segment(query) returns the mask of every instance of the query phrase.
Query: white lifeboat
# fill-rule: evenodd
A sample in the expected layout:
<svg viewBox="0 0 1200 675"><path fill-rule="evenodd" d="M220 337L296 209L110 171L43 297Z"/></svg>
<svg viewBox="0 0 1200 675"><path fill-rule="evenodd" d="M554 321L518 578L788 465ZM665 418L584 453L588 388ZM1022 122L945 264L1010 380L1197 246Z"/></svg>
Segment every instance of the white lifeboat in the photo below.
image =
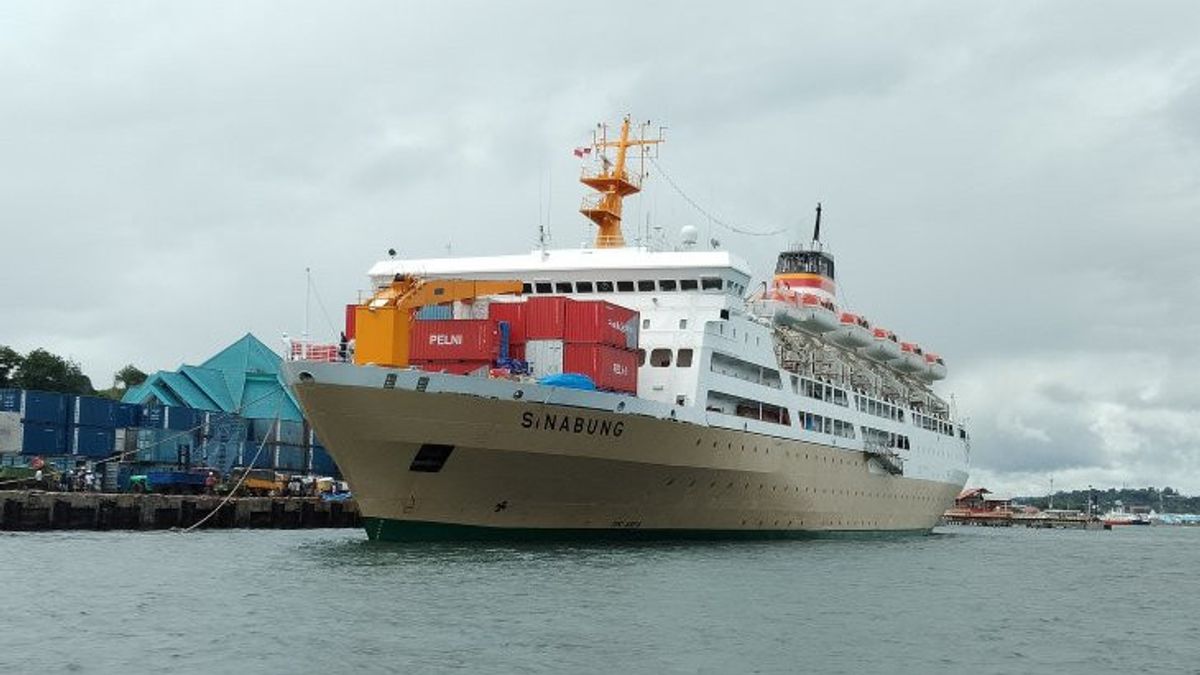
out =
<svg viewBox="0 0 1200 675"><path fill-rule="evenodd" d="M854 348L860 348L870 346L874 339L869 322L863 317L847 312L840 313L838 328L831 332L827 336L830 341L845 347Z"/></svg>
<svg viewBox="0 0 1200 675"><path fill-rule="evenodd" d="M873 360L885 363L901 357L901 349L897 337L889 330L877 327L872 330L872 343L858 350L865 356Z"/></svg>
<svg viewBox="0 0 1200 675"><path fill-rule="evenodd" d="M839 325L838 315L833 304L820 298L816 294L798 293L785 286L777 286L766 293L763 299L754 303L756 313L770 319L775 323L816 334L824 333L837 329Z"/></svg>
<svg viewBox="0 0 1200 675"><path fill-rule="evenodd" d="M923 351L918 345L914 343L903 342L900 344L901 352L899 358L893 360L890 365L897 370L903 373L914 374L924 371L926 369Z"/></svg>
<svg viewBox="0 0 1200 675"><path fill-rule="evenodd" d="M939 355L932 353L927 353L924 355L925 361L925 369L923 373L922 378L931 382L943 380L947 375L947 368L943 360Z"/></svg>

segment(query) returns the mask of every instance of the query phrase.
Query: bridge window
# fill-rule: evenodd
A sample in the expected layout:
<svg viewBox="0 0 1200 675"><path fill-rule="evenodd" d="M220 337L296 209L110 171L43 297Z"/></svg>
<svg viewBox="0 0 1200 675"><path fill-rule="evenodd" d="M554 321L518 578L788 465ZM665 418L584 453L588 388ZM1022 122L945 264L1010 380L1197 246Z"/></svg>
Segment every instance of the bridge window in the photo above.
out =
<svg viewBox="0 0 1200 675"><path fill-rule="evenodd" d="M522 294L528 295L532 293L533 289L532 284L528 283L522 283Z"/></svg>
<svg viewBox="0 0 1200 675"><path fill-rule="evenodd" d="M548 282L535 282L535 289L537 293L552 293L552 287L551 283L547 281Z"/></svg>
<svg viewBox="0 0 1200 675"><path fill-rule="evenodd" d="M572 282L555 282L555 289L557 293L572 293Z"/></svg>
<svg viewBox="0 0 1200 675"><path fill-rule="evenodd" d="M634 283L631 281L618 281L616 284L618 292L634 292Z"/></svg>
<svg viewBox="0 0 1200 675"><path fill-rule="evenodd" d="M689 348L678 349L676 365L681 368L691 367L693 359L693 350Z"/></svg>
<svg viewBox="0 0 1200 675"><path fill-rule="evenodd" d="M593 293L593 283L589 281L581 281L576 283L576 293Z"/></svg>
<svg viewBox="0 0 1200 675"><path fill-rule="evenodd" d="M680 289L684 291L688 291L697 290L698 286L697 280L693 279L684 279L680 281Z"/></svg>
<svg viewBox="0 0 1200 675"><path fill-rule="evenodd" d="M672 354L670 349L661 348L652 350L650 357L650 365L653 367L669 367L671 364Z"/></svg>
<svg viewBox="0 0 1200 675"><path fill-rule="evenodd" d="M721 278L709 277L701 277L701 286L702 290L722 290L723 281Z"/></svg>
<svg viewBox="0 0 1200 675"><path fill-rule="evenodd" d="M597 281L596 284L596 291L602 293L611 293L614 291L614 287L613 282L609 281Z"/></svg>
<svg viewBox="0 0 1200 675"><path fill-rule="evenodd" d="M637 283L637 290L644 292L653 292L655 289L655 282L652 280L638 280Z"/></svg>
<svg viewBox="0 0 1200 675"><path fill-rule="evenodd" d="M674 280L659 280L659 291L675 291L677 288L677 282Z"/></svg>

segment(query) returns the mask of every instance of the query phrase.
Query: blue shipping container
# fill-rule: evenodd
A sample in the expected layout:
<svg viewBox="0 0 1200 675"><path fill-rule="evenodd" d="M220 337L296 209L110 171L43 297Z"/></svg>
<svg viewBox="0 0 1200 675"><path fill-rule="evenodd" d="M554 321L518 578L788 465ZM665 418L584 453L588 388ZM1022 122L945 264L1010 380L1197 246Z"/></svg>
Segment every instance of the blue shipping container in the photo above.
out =
<svg viewBox="0 0 1200 675"><path fill-rule="evenodd" d="M276 423L275 419L254 419L249 421L249 434L248 439L256 443L265 439L273 441L278 439L278 434L275 427Z"/></svg>
<svg viewBox="0 0 1200 675"><path fill-rule="evenodd" d="M305 448L293 445L281 445L276 448L276 455L275 468L286 471L302 472L307 470L307 465Z"/></svg>
<svg viewBox="0 0 1200 675"><path fill-rule="evenodd" d="M117 403L115 411L115 427L120 428L136 427L141 426L141 415L142 409L140 405L125 403Z"/></svg>
<svg viewBox="0 0 1200 675"><path fill-rule="evenodd" d="M192 457L195 446L194 440L191 434L168 429L147 429L143 428L137 430L137 460L144 462L178 463L184 455Z"/></svg>
<svg viewBox="0 0 1200 675"><path fill-rule="evenodd" d="M429 305L421 307L416 314L416 320L448 320L453 318L453 307L449 304L443 305Z"/></svg>
<svg viewBox="0 0 1200 675"><path fill-rule="evenodd" d="M283 444L300 446L304 444L304 422L281 420L279 423L278 441Z"/></svg>
<svg viewBox="0 0 1200 675"><path fill-rule="evenodd" d="M22 391L18 389L0 389L0 412L20 412L21 408Z"/></svg>
<svg viewBox="0 0 1200 675"><path fill-rule="evenodd" d="M24 394L22 405L23 416L26 421L47 423L57 425L64 425L68 421L69 397L63 394L51 392L32 391L26 390Z"/></svg>
<svg viewBox="0 0 1200 675"><path fill-rule="evenodd" d="M322 476L340 477L340 472L332 458L324 448L319 446L314 446L311 450L311 473Z"/></svg>
<svg viewBox="0 0 1200 675"><path fill-rule="evenodd" d="M245 443L242 447L241 458L238 465L245 467L258 468L272 468L274 456L273 447L270 445L261 446L261 452L259 443Z"/></svg>
<svg viewBox="0 0 1200 675"><path fill-rule="evenodd" d="M23 423L23 437L21 453L29 455L64 455L69 454L67 442L67 432L65 426L34 421Z"/></svg>
<svg viewBox="0 0 1200 675"><path fill-rule="evenodd" d="M74 455L92 458L104 458L109 456L114 452L115 438L115 430L110 428L87 426L76 426L71 429L71 447Z"/></svg>
<svg viewBox="0 0 1200 675"><path fill-rule="evenodd" d="M196 411L190 408L176 407L168 407L166 410L166 428L177 430L188 430L200 426L203 422L202 412Z"/></svg>
<svg viewBox="0 0 1200 675"><path fill-rule="evenodd" d="M140 423L136 426L149 429L160 429L165 427L166 413L166 408L163 406L148 406L143 408L140 414Z"/></svg>
<svg viewBox="0 0 1200 675"><path fill-rule="evenodd" d="M116 413L117 405L115 401L98 397L84 396L79 396L74 398L73 409L73 424L81 426L114 428L116 424Z"/></svg>

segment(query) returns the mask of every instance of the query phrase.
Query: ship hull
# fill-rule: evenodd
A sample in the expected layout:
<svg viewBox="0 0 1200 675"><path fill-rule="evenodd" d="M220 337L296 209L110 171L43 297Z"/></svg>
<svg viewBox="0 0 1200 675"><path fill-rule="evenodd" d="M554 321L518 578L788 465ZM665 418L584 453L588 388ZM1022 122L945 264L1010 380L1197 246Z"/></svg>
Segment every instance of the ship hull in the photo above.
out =
<svg viewBox="0 0 1200 675"><path fill-rule="evenodd" d="M928 532L962 487L960 481L890 475L862 452L627 412L472 394L301 380L292 385L313 425L351 485L371 539L398 540L556 538L764 538L821 536L836 533Z"/></svg>

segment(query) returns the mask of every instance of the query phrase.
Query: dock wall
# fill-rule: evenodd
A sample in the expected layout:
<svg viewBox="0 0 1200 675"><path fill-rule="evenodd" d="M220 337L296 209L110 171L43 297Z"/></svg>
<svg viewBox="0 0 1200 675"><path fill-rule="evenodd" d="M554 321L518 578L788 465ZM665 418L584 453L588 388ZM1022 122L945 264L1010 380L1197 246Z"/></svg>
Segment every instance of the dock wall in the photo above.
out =
<svg viewBox="0 0 1200 675"><path fill-rule="evenodd" d="M83 530L151 530L189 527L201 521L221 504L222 497L148 494L67 493L34 491L0 491L0 531ZM281 529L342 527L360 527L360 515L354 501L325 501L315 498L281 497L234 497L200 527L207 529L232 528L258 528Z"/></svg>

